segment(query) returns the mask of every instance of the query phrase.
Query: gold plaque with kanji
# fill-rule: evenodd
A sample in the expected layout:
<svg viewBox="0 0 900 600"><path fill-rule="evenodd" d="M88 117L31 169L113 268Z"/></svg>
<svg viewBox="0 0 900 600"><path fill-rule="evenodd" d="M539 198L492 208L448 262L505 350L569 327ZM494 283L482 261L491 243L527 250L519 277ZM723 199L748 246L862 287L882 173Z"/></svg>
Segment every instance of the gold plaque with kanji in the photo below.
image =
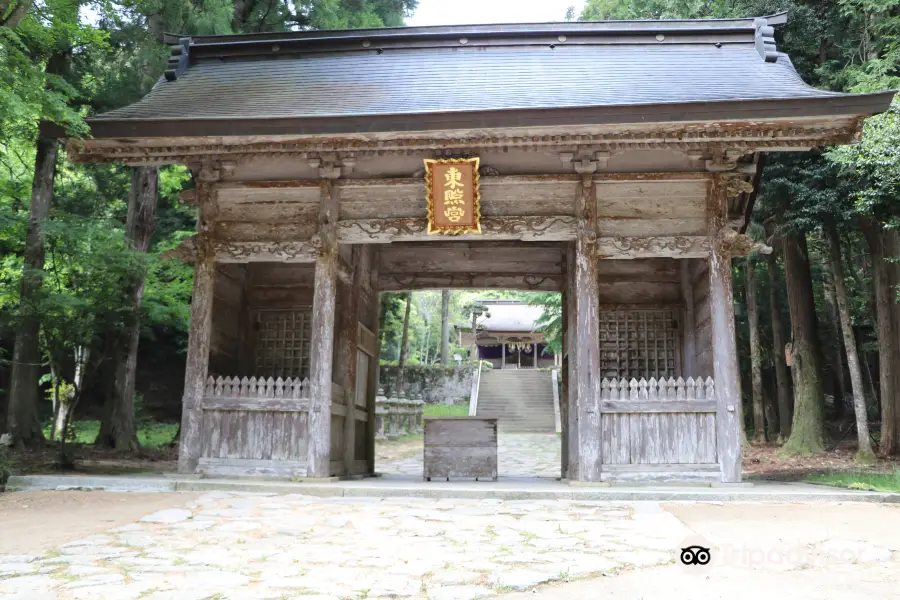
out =
<svg viewBox="0 0 900 600"><path fill-rule="evenodd" d="M480 218L479 158L458 159L425 160L428 222L428 234L436 233L454 235L465 233L481 233Z"/></svg>

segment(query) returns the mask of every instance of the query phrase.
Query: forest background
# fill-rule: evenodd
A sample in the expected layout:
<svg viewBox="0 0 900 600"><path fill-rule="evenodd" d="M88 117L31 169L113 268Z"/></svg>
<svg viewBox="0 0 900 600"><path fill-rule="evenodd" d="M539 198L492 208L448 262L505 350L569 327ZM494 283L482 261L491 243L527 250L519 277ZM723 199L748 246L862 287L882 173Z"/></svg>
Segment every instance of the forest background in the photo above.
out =
<svg viewBox="0 0 900 600"><path fill-rule="evenodd" d="M134 170L110 165L72 165L53 132L88 135L83 118L137 101L157 81L169 54L161 33L204 34L403 25L416 8L417 0L107 0L0 0L0 429L15 446L34 446L72 417L101 419L96 444L123 450L137 449L136 423L148 419L178 422L193 269L163 255L195 230L196 210L179 199L192 185L190 174L182 167ZM829 440L851 430L859 439L859 458L900 453L900 277L898 225L900 182L900 107L867 120L861 144L836 149L818 148L805 154L769 154L748 233L776 249L771 256L735 260L735 289L746 431L751 440L784 442L786 453L823 452ZM571 9L560 20L750 17L788 11L788 24L776 30L778 44L809 84L831 90L863 92L900 88L900 0L589 0L580 14ZM382 359L415 363L441 362L442 323L469 323L481 297L521 298L546 307L544 322L558 349L559 295L438 291L382 294ZM785 344L791 344L791 366L785 361ZM443 356L461 351L450 342ZM152 206L152 219L137 218Z"/></svg>

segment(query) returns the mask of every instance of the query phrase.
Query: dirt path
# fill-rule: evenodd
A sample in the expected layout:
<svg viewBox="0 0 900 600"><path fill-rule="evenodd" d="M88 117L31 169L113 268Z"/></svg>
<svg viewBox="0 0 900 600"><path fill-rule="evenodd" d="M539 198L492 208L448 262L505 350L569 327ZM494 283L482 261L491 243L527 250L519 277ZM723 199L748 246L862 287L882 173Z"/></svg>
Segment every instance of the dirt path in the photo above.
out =
<svg viewBox="0 0 900 600"><path fill-rule="evenodd" d="M534 593L508 595L506 600L583 600L664 598L668 600L720 599L735 600L757 600L768 597L783 600L862 600L896 597L900 581L900 506L849 504L835 505L691 504L663 506L665 510L677 517L695 536L690 543L707 541L715 553L709 567L687 566L677 563L649 570L624 572L615 577L588 580L546 587Z"/></svg>
<svg viewBox="0 0 900 600"><path fill-rule="evenodd" d="M58 491L54 492L23 492L0 494L0 554L35 554L47 551L61 544L130 523L155 511L184 505L195 498L197 494L185 493L117 493L97 491Z"/></svg>

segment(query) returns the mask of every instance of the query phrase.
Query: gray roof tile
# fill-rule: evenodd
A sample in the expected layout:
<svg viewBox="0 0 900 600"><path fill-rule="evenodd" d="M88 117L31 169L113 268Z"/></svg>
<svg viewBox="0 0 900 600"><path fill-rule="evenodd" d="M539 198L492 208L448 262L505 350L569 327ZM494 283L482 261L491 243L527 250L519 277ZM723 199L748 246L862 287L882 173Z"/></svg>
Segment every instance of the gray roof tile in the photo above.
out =
<svg viewBox="0 0 900 600"><path fill-rule="evenodd" d="M101 119L201 119L327 117L580 107L597 107L837 96L841 95L806 86L783 53L774 63L766 63L749 43L717 46L709 44L647 45L523 46L397 49L378 54L374 52L328 54L272 60L233 60L194 64L176 81L161 80L147 96L135 104L103 114Z"/></svg>

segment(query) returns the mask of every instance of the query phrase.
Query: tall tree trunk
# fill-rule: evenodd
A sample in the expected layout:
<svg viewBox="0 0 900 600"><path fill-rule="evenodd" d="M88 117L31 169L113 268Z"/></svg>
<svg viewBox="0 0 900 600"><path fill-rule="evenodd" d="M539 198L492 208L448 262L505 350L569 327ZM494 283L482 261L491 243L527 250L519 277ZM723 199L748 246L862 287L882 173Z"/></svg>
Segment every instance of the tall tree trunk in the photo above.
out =
<svg viewBox="0 0 900 600"><path fill-rule="evenodd" d="M765 431L765 419L762 376L762 365L759 329L759 320L757 300L757 290L755 268L752 258L748 256L745 262L746 271L745 276L746 299L749 329L751 369L752 406L754 430L753 441L758 443L765 442L766 438Z"/></svg>
<svg viewBox="0 0 900 600"><path fill-rule="evenodd" d="M831 357L830 364L830 369L834 376L833 383L835 419L840 421L847 416L846 406L844 400L849 390L844 376L843 361L843 352L840 320L833 280L828 272L823 285L823 294L827 306L829 318L836 342L834 352ZM829 240L825 240L826 245L830 243Z"/></svg>
<svg viewBox="0 0 900 600"><path fill-rule="evenodd" d="M783 238L784 258L792 333L791 348L795 398L793 425L791 433L784 447L785 451L792 454L808 454L824 452L824 396L821 369L821 359L818 345L816 316L807 244L805 235L793 233Z"/></svg>
<svg viewBox="0 0 900 600"><path fill-rule="evenodd" d="M884 234L881 224L869 219L861 219L861 228L867 239L872 257L872 269L874 289L879 366L879 392L881 403L881 438L879 451L882 455L889 456L897 453L900 448L897 438L897 414L894 394L897 390L896 372L900 367L898 361L900 350L894 342L897 328L894 322L894 292L891 282L890 264L886 261Z"/></svg>
<svg viewBox="0 0 900 600"><path fill-rule="evenodd" d="M53 192L59 143L58 139L40 134L44 127L39 127L39 135L37 140L33 186L25 248L23 276L20 287L20 318L16 330L11 375L7 424L12 444L19 447L32 447L44 440L38 420L38 403L41 356L39 340L40 328L40 302L45 251L42 229L43 222L48 218Z"/></svg>
<svg viewBox="0 0 900 600"><path fill-rule="evenodd" d="M146 274L143 268L136 275L130 287L131 305L131 315L126 327L117 337L117 345L114 388L111 396L107 398L107 403L96 444L128 452L139 448L134 413L134 400L137 357L141 325L140 315ZM158 167L137 167L133 167L125 232L126 238L136 251L145 254L155 228L158 193Z"/></svg>
<svg viewBox="0 0 900 600"><path fill-rule="evenodd" d="M874 457L869 436L864 388L862 376L846 292L844 272L842 261L840 238L835 228L830 228L828 232L830 240L831 267L833 276L835 297L839 313L844 343L846 350L853 395L853 403L857 426L858 442L858 457L865 460L869 460Z"/></svg>
<svg viewBox="0 0 900 600"><path fill-rule="evenodd" d="M395 386L395 395L398 395L404 388L404 377L408 353L408 348L409 326L411 307L411 291L406 291L406 302L398 363L398 371L397 380Z"/></svg>
<svg viewBox="0 0 900 600"><path fill-rule="evenodd" d="M767 264L769 276L769 294L773 347L773 358L776 375L776 382L779 425L779 441L784 442L790 436L792 416L792 402L788 371L785 361L785 339L781 313L781 303L778 292L780 288L777 284L780 279L777 267L777 256L773 253L767 258Z"/></svg>
<svg viewBox="0 0 900 600"><path fill-rule="evenodd" d="M450 290L442 290L441 295L442 304L441 311L441 337L440 364L446 366L449 362L449 326Z"/></svg>

